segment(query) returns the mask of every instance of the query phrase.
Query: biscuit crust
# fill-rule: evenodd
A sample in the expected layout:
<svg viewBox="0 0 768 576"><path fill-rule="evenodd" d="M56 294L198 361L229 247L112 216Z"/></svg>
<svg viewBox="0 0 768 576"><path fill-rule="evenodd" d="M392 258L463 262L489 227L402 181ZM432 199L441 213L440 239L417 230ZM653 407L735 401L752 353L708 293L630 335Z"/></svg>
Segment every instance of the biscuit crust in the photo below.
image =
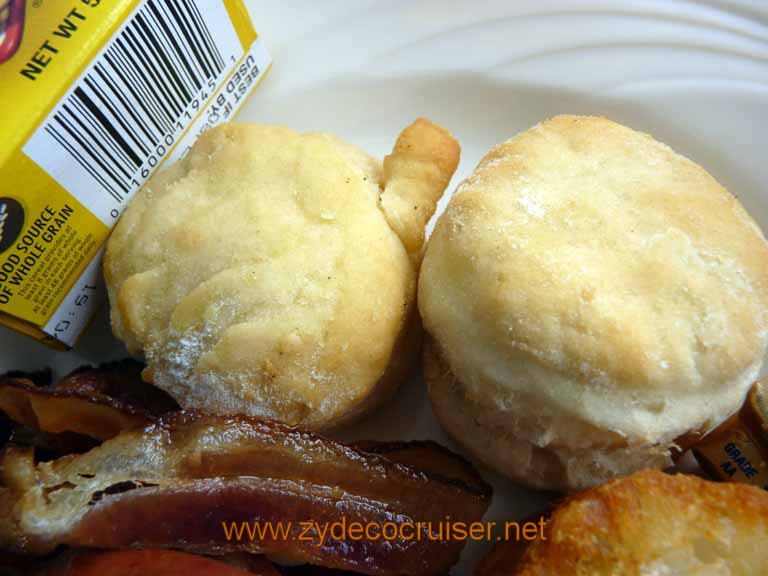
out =
<svg viewBox="0 0 768 576"><path fill-rule="evenodd" d="M530 445L549 450L579 451L668 445L683 434L711 429L737 409L762 365L768 341L768 246L760 230L737 200L702 168L649 136L602 118L559 115L494 148L455 193L428 243L419 283L419 306L426 330L434 337L465 398L479 407L481 420Z"/></svg>
<svg viewBox="0 0 768 576"><path fill-rule="evenodd" d="M632 446L621 444L608 448L570 448L566 446L541 446L526 440L526 433L535 434L536 430L513 434L504 421L504 413L490 415L484 407L466 395L464 386L451 371L436 342L427 333L422 348L422 368L433 410L447 432L476 458L486 465L516 482L533 488L566 492L586 488L616 477L629 474L636 470L649 467L664 468L673 465L670 453L676 443L670 442L653 445ZM581 430L582 434L598 434L589 430ZM535 422L525 422L526 426L535 427Z"/></svg>
<svg viewBox="0 0 768 576"><path fill-rule="evenodd" d="M113 330L132 352L144 355L149 365L144 377L172 395L184 407L215 413L244 413L319 428L340 424L389 396L410 366L414 353L401 344L420 340L415 308L415 287L424 226L458 162L459 146L446 130L422 119L404 130L399 140L416 143L410 148L397 144L389 162L406 167L385 175L380 161L326 133L299 134L286 128L243 124L220 126L205 133L183 160L151 179L132 201L109 240L103 266L110 298ZM418 216L395 227L390 223L401 211L396 207L384 209L384 200L389 197L406 197L419 206ZM389 181L398 182L397 190L390 190Z"/></svg>

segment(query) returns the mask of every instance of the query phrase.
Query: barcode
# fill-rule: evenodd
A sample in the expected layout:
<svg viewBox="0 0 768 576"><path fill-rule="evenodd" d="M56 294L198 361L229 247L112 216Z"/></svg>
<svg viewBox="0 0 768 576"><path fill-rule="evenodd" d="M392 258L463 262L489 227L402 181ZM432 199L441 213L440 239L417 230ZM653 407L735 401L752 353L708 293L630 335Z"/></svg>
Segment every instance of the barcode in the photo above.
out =
<svg viewBox="0 0 768 576"><path fill-rule="evenodd" d="M223 11L217 19L212 12L225 10L221 2L206 0L144 0L62 99L23 149L76 197L91 196L98 191L113 202L108 215L111 221L121 213L121 205L148 177L167 156L184 130L200 111L208 98L214 93L223 74L242 52L227 14ZM71 187L82 188L77 179L90 183L80 194ZM206 18L202 17L199 4L205 9ZM210 23L219 28L212 31Z"/></svg>

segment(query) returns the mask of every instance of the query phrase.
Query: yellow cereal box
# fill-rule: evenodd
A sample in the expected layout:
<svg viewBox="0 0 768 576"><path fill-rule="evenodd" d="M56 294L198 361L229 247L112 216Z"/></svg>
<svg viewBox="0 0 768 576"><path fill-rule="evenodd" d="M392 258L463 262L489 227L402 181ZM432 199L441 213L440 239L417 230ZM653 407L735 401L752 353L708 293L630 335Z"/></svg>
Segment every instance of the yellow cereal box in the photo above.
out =
<svg viewBox="0 0 768 576"><path fill-rule="evenodd" d="M270 67L270 59L241 0L0 0L0 239L0 323L59 347L71 347L104 297L99 260L105 240L133 193L164 163L183 156L200 133L214 125L229 120Z"/></svg>

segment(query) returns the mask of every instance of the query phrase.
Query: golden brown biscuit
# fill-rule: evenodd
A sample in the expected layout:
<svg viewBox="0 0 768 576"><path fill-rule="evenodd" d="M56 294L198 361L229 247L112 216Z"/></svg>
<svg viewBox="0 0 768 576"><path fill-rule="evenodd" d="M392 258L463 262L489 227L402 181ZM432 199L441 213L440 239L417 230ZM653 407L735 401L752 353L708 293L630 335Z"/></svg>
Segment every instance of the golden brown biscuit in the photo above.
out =
<svg viewBox="0 0 768 576"><path fill-rule="evenodd" d="M763 363L768 337L768 247L762 233L737 200L700 167L650 137L600 117L557 116L494 148L455 193L428 243L419 282L419 305L424 325L436 344L425 360L431 399L447 430L488 464L517 481L539 488L570 489L586 487L635 470L668 465L676 439L687 433L709 431L737 409Z"/></svg>
<svg viewBox="0 0 768 576"><path fill-rule="evenodd" d="M404 130L384 166L355 147L325 133L300 134L283 127L229 124L206 132L183 160L151 179L130 204L109 240L104 264L115 334L135 353L144 353L148 366L145 376L184 406L210 412L261 415L318 428L337 424L362 413L389 395L404 376L417 352L420 335L413 301L425 225L458 164L459 146L447 131L422 118Z"/></svg>
<svg viewBox="0 0 768 576"><path fill-rule="evenodd" d="M567 499L554 510L541 535L528 545L511 541L499 544L475 571L478 576L610 576L712 575L751 576L768 573L768 493L757 488L738 484L720 484L685 475L670 475L657 471L644 471L605 484Z"/></svg>

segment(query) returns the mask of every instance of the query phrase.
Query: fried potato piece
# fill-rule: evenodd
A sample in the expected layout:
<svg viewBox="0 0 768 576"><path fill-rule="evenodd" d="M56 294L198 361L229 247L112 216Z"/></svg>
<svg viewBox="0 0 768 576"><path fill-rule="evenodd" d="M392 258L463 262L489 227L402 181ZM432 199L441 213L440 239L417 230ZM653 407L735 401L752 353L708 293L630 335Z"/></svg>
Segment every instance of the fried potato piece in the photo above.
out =
<svg viewBox="0 0 768 576"><path fill-rule="evenodd" d="M554 511L541 536L526 547L523 542L510 541L498 544L477 569L476 576L599 576L603 575L644 576L664 574L749 576L768 573L768 493L757 488L738 484L717 483L686 475L670 475L657 471L644 471L625 478L614 480L566 499Z"/></svg>

